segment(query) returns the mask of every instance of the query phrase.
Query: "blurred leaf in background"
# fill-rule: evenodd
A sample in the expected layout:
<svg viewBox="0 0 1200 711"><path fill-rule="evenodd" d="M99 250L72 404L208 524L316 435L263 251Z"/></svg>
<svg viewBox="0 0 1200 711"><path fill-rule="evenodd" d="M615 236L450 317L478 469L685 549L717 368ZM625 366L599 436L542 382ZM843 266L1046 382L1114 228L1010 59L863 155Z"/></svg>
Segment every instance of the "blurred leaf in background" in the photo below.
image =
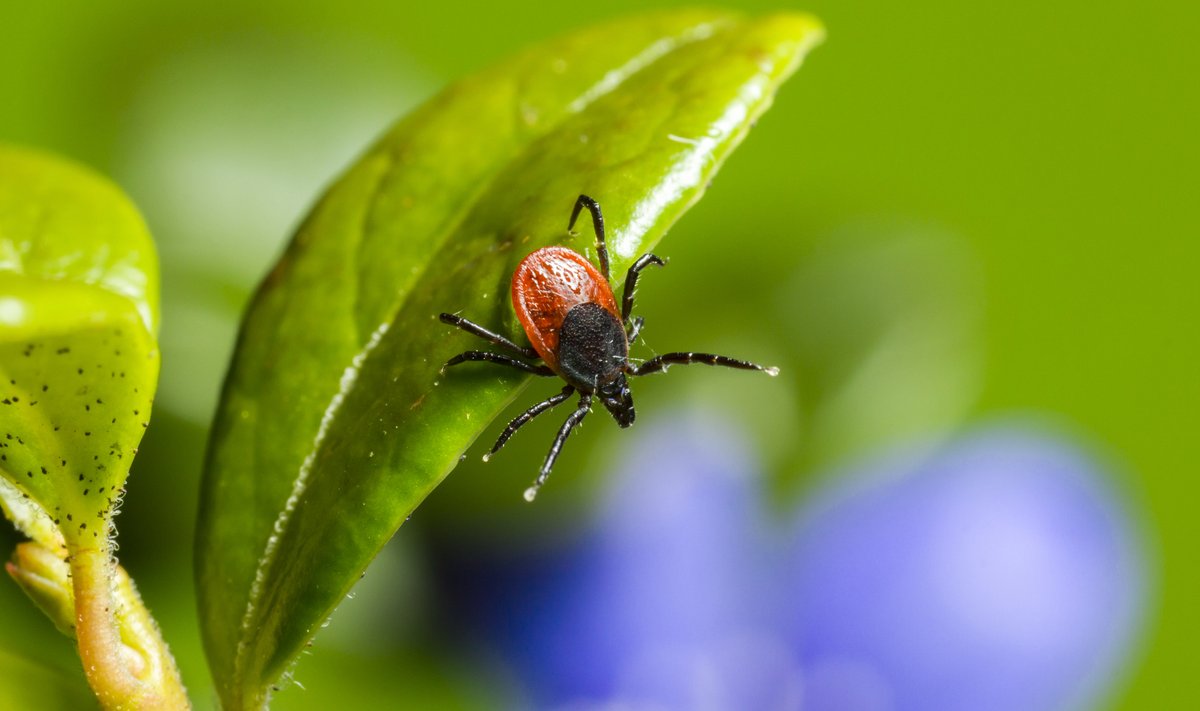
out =
<svg viewBox="0 0 1200 711"><path fill-rule="evenodd" d="M233 336L229 323L237 317L247 289L258 281L279 250L280 237L296 224L316 194L373 135L431 89L433 83L394 46L372 46L331 38L232 36L212 44L196 43L180 48L138 82L118 146L123 157L118 169L131 189L152 207L150 218L166 226L172 238L164 241L164 261L171 270L164 282L177 298L169 299L164 347L169 369L192 376L164 379L163 402L202 426L210 421L219 391L211 386L222 377Z"/></svg>
<svg viewBox="0 0 1200 711"><path fill-rule="evenodd" d="M884 444L928 440L958 428L977 401L982 382L980 263L960 239L931 228L868 223L847 225L815 240L813 252L781 290L773 314L796 371L788 376L803 411L798 436L777 438L791 443L791 461L778 468L786 492L822 469Z"/></svg>
<svg viewBox="0 0 1200 711"><path fill-rule="evenodd" d="M920 403L932 431L956 416L1036 410L1063 417L1122 462L1112 475L1146 529L1151 558L1148 631L1112 706L1120 709L1200 706L1200 690L1189 682L1200 625L1200 569L1191 563L1200 527L1192 509L1200 490L1195 476L1200 333L1189 327L1200 307L1194 276L1199 258L1191 169L1200 162L1200 98L1188 90L1200 70L1193 42L1200 6L1181 0L1158 0L1121 13L1078 0L985 6L940 0L844 3L818 0L797 7L823 17L832 37L737 155L664 246L672 266L644 282L638 304L647 319L646 348L700 347L738 351L781 366L790 391L746 396L696 372L647 383L639 391L639 428L679 408L716 399L733 420L755 423L746 434L771 476L797 476L783 465L810 433L813 384L799 377L840 363L834 342L794 332L789 300L810 293L802 286L823 261L817 245L868 226L883 244L916 225L947 244L948 264L964 264L963 281L946 274L930 286L962 284L966 302L916 310L949 319L912 333L947 333L949 352L895 340L890 353L962 353L970 359L945 365L966 377L964 388ZM411 5L368 1L321 7L274 1L252 5L221 0L212 3L6 4L0 29L0 87L0 137L75 157L118 179L144 210L164 255L163 401L142 447L121 521L124 557L176 652L198 707L212 705L191 593L189 551L205 425L249 289L323 184L398 115L452 77L465 75L531 42L648 6L645 2L615 0L582 16L577 5L524 2ZM448 545L510 545L513 556L582 531L624 433L600 423L573 442L556 471L556 492L531 509L518 497L550 433L535 423L485 468L471 456L421 508L320 637L331 649L302 661L295 674L308 689L279 694L278 708L304 708L310 696L365 708L392 708L408 699L406 682L447 676L463 688L511 689L501 665L478 650L448 649L442 633L450 620L428 572ZM38 649L41 639L62 642L47 621L22 617L29 603L13 590L0 590L4 648ZM183 178L197 154L178 145L196 142L223 164ZM233 211L224 186L242 174L259 176ZM842 421L839 432L881 433L873 419ZM779 9L776 2L729 3L751 14ZM194 83L204 110L187 98Z"/></svg>
<svg viewBox="0 0 1200 711"><path fill-rule="evenodd" d="M95 709L99 708L94 695L82 677L82 673L76 660L75 669L49 667L30 660L23 650L19 653L13 653L0 649L0 706L12 709Z"/></svg>

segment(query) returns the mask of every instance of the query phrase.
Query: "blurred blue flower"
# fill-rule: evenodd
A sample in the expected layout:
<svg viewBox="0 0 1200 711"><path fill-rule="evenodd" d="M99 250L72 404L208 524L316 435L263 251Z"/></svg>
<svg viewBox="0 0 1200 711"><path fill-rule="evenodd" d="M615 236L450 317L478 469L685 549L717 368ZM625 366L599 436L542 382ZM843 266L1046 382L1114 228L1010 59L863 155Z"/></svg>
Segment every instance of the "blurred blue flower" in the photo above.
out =
<svg viewBox="0 0 1200 711"><path fill-rule="evenodd" d="M856 472L844 473L781 527L764 510L756 465L739 438L720 422L685 416L635 435L587 537L570 549L519 561L477 563L469 589L482 592L471 614L526 683L534 708L594 709L1021 710L1077 708L1097 698L1119 672L1138 627L1144 579L1131 524L1090 460L1068 445L1028 430L985 430L929 454L893 452Z"/></svg>
<svg viewBox="0 0 1200 711"><path fill-rule="evenodd" d="M805 671L805 707L811 709L967 709L982 711L1088 708L1110 687L1135 639L1144 591L1136 534L1117 499L1101 478L1096 462L1063 442L1025 429L993 429L977 433L909 463L885 457L844 484L810 502L790 537L793 542L781 567L785 575L787 636L800 651Z"/></svg>

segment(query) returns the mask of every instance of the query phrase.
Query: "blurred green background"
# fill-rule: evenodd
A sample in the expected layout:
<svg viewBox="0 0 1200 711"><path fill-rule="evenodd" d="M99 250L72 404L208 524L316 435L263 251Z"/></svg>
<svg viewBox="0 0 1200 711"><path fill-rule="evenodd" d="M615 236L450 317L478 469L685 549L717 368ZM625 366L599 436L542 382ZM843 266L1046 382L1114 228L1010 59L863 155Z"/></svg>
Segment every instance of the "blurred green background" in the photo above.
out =
<svg viewBox="0 0 1200 711"><path fill-rule="evenodd" d="M784 500L805 490L819 467L890 439L945 430L972 416L1033 412L1074 429L1118 465L1120 487L1141 517L1153 578L1146 633L1113 700L1115 709L1182 708L1200 703L1193 674L1200 626L1196 454L1200 348L1196 189L1200 6L1181 0L1102 9L1093 3L814 2L790 6L820 15L830 34L721 173L707 197L682 220L658 251L672 259L671 269L648 276L639 294L649 342L659 350L693 347L745 355L785 367L779 389L705 377L639 385L640 413L698 402L721 403L755 433ZM213 706L194 614L191 559L196 494L206 432L241 311L254 285L322 187L389 123L451 80L533 42L609 16L677 3L393 3L20 3L5 0L0 19L0 140L41 147L88 164L120 183L144 212L159 245L163 274L163 372L158 403L119 519L121 556L165 630L200 709ZM618 430L599 424L574 441L558 467L555 493L531 509L518 499L554 425L543 421L485 469L473 461L456 471L390 546L296 672L309 692L280 694L279 709L339 702L473 705L507 683L501 670L472 650L446 649L428 569L439 545L526 545L541 532L560 530L588 500ZM0 585L0 654L17 650L74 675L74 653L12 585ZM781 3L724 3L753 13L778 9ZM17 539L5 526L3 550Z"/></svg>

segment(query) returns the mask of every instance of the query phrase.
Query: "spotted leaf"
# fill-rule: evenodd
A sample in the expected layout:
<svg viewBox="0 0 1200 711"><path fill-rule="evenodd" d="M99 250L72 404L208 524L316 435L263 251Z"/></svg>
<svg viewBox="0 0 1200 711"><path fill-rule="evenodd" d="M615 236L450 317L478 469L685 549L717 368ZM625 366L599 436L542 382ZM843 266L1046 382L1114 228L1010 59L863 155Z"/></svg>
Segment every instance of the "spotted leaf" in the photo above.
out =
<svg viewBox="0 0 1200 711"><path fill-rule="evenodd" d="M140 215L114 185L80 166L23 149L0 147L0 506L29 537L50 548L103 547L112 512L122 493L132 459L148 421L158 373L157 322L157 264L152 242Z"/></svg>

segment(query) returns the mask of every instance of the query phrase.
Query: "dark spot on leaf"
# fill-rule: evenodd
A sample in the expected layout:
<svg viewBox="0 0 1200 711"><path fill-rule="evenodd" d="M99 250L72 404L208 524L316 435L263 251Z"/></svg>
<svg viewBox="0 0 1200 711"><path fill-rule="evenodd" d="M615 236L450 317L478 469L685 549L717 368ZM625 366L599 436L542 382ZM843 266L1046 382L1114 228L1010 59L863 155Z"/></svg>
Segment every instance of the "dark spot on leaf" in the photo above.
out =
<svg viewBox="0 0 1200 711"><path fill-rule="evenodd" d="M65 354L70 352L70 348L68 347L62 347L64 348L60 348L55 352L60 355Z"/></svg>
<svg viewBox="0 0 1200 711"><path fill-rule="evenodd" d="M86 496L87 495L89 494L90 490L89 488L84 488L82 493Z"/></svg>
<svg viewBox="0 0 1200 711"><path fill-rule="evenodd" d="M91 432L89 431L85 431L84 434L86 436L90 436Z"/></svg>

